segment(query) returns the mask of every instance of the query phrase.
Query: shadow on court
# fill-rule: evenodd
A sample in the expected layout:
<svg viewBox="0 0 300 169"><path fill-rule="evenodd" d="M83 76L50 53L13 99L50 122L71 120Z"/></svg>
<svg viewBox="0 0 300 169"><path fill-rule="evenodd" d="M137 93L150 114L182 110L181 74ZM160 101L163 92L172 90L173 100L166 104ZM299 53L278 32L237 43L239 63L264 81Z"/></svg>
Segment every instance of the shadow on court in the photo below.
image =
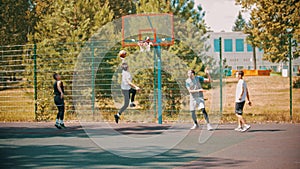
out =
<svg viewBox="0 0 300 169"><path fill-rule="evenodd" d="M116 155L102 149L92 141L80 124L77 123L69 124L67 129L61 130L56 129L52 123L0 123L0 150L1 168L127 168L223 168L273 168L279 167L296 168L300 167L298 161L300 156L299 147L300 136L295 134L300 134L299 125L288 124L282 125L254 125L248 132L240 133L233 131L234 125L220 125L214 132L212 137L205 144L199 144L198 140L201 129L192 131L178 145L166 152L155 156L144 158L127 158ZM164 131L169 129L172 125L158 125L137 124L133 125L119 125L114 129L123 135L159 135ZM285 149L278 149L281 145Z"/></svg>
<svg viewBox="0 0 300 169"><path fill-rule="evenodd" d="M187 162L195 160L197 158L186 156L186 154L195 153L187 150L185 151L174 149L161 155L148 158L134 159L121 157L105 152L85 149L84 151L78 147L57 145L45 146L34 145L30 146L9 146L1 144L1 166L7 168L25 167L34 168L64 167L71 168L120 168L128 166L133 167L151 167L155 168L157 167L170 168L183 165ZM197 159L197 168L219 167L223 166L232 167L237 167L248 161L211 157L205 157ZM195 167L195 164L185 165L185 167Z"/></svg>

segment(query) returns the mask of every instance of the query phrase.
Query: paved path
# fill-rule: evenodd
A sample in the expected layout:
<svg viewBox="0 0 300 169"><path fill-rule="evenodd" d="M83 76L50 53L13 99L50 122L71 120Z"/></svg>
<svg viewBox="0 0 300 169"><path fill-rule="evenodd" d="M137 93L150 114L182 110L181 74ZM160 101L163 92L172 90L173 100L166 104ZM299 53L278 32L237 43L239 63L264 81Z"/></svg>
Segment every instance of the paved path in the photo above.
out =
<svg viewBox="0 0 300 169"><path fill-rule="evenodd" d="M1 168L223 168L235 168L244 169L260 168L264 169L271 168L300 169L300 124L253 124L250 130L244 133L233 131L234 125L220 125L208 135L205 129L194 130L186 133L183 139L166 151L161 149L162 154L158 149L170 142L174 139L173 135L167 139L158 139L167 131L171 131L173 126L165 124L164 125L152 124L109 124L110 128L120 135L130 138L140 139L142 143L149 138L156 137L161 145L157 145L156 152L150 148L147 153L157 153L153 156L148 156L144 154L139 154L143 149L137 150L135 154L138 158L123 157L116 155L116 152L104 150L101 146L103 142L103 138L113 138L110 142L122 142L122 137L115 135L109 133L107 128L97 128L100 123L90 123L83 125L79 123L67 123L68 129L60 130L54 128L53 123L0 123L0 150ZM188 131L190 124L183 124L171 133L177 132ZM206 136L207 138L204 143L199 143L199 138ZM134 150L129 145L128 150L134 153ZM93 133L86 129L95 129ZM96 141L101 136L100 142ZM119 146L121 150L125 146Z"/></svg>

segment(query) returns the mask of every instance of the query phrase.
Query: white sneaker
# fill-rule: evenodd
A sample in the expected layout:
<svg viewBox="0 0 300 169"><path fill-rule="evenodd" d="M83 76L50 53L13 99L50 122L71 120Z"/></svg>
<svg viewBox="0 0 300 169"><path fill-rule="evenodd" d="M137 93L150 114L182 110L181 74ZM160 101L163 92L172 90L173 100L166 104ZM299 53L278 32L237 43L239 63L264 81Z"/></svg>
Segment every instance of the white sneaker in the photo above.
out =
<svg viewBox="0 0 300 169"><path fill-rule="evenodd" d="M237 131L242 131L242 128L240 127L238 127L233 130Z"/></svg>
<svg viewBox="0 0 300 169"><path fill-rule="evenodd" d="M209 124L207 124L207 129L208 131L212 131L213 129L211 125Z"/></svg>
<svg viewBox="0 0 300 169"><path fill-rule="evenodd" d="M244 127L243 127L241 132L244 132L248 130L248 128L249 130L251 126L246 124L245 123Z"/></svg>
<svg viewBox="0 0 300 169"><path fill-rule="evenodd" d="M193 130L199 128L199 125L195 124L189 129Z"/></svg>

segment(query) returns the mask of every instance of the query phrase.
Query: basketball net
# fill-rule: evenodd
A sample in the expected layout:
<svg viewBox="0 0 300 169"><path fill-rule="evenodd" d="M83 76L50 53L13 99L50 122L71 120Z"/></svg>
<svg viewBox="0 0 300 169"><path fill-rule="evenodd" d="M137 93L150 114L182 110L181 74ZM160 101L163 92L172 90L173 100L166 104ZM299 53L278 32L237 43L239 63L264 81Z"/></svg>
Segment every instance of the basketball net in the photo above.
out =
<svg viewBox="0 0 300 169"><path fill-rule="evenodd" d="M152 47L150 46L154 44L151 42L149 37L147 37L146 40L140 41L139 40L138 45L140 48L140 52L146 52L144 51L149 52L151 48Z"/></svg>

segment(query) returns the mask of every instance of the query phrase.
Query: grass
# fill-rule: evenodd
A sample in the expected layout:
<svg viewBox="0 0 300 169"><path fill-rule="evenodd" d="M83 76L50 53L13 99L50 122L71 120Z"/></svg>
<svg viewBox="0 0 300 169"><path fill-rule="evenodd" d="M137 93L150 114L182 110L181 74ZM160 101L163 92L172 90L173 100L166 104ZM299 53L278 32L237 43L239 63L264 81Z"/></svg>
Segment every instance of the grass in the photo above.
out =
<svg viewBox="0 0 300 169"><path fill-rule="evenodd" d="M245 105L244 111L244 115L247 121L254 122L268 121L279 122L290 122L290 105L289 82L289 78L282 77L278 76L250 76L245 78L247 83L251 101L253 105L251 106ZM226 80L228 85L225 86L226 100L222 120L225 122L230 122L236 119L234 114L234 110L235 86L237 82L237 78L228 78ZM300 113L300 89L293 88L293 105L292 103L293 110L293 121L299 123Z"/></svg>
<svg viewBox="0 0 300 169"><path fill-rule="evenodd" d="M289 97L289 78L278 76L248 76L250 77L245 77L253 106L245 105L244 112L244 116L247 121L251 123L266 122L290 122ZM34 110L33 92L32 89L12 89L10 90L4 90L0 91L0 121L34 121L35 117ZM223 110L222 114L214 113L211 110L212 101L219 96L213 96L212 90L208 91L204 96L207 98L206 105L208 113L212 122L231 123L236 121L234 110L235 102L234 102L237 79L232 77L226 77L223 92L224 99L223 102ZM146 111L139 111L139 109L130 109L125 112L122 120L126 122L158 122L152 110ZM108 121L113 121L113 115L118 110L114 108L109 111L100 113L93 117L89 117L85 115L82 118L71 113L66 112L66 120L74 120L83 119L99 121L103 120ZM300 89L293 88L293 122L300 123ZM179 115L171 117L163 116L163 121L168 123L176 121L185 122L190 122L191 118L189 112L181 112ZM55 111L51 112L51 117L49 120L55 119L56 109L55 106L51 108ZM199 111L198 114L199 118L203 120L202 115Z"/></svg>
<svg viewBox="0 0 300 169"><path fill-rule="evenodd" d="M35 117L34 110L33 90L29 89L12 89L8 90L4 90L0 91L0 120L3 121L33 121Z"/></svg>

